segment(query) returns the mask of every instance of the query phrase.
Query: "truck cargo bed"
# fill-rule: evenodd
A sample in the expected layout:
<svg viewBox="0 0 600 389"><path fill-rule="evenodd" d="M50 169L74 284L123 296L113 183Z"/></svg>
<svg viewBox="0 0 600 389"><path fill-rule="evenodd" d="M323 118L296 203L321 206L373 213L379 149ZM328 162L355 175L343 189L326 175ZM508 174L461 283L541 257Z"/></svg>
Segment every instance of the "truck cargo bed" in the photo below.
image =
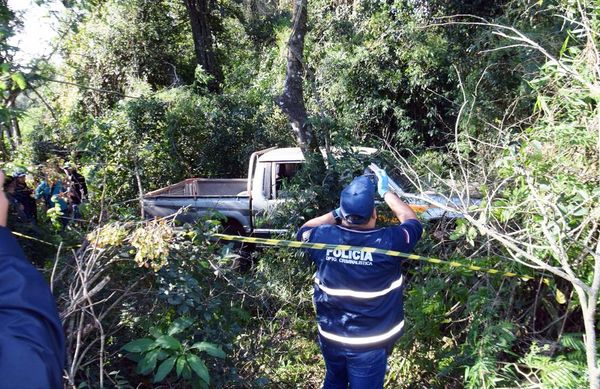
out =
<svg viewBox="0 0 600 389"><path fill-rule="evenodd" d="M247 188L247 179L242 178L238 179L218 179L190 178L175 184L147 193L144 198L169 197L206 197L215 196L222 197L227 196L244 197L248 197Z"/></svg>
<svg viewBox="0 0 600 389"><path fill-rule="evenodd" d="M250 212L250 199L247 189L247 179L216 179L192 178L148 193L144 196L143 205L147 217L167 217L176 214L179 221L192 223L210 212L218 212L227 218L238 221L245 231L250 231L251 227Z"/></svg>

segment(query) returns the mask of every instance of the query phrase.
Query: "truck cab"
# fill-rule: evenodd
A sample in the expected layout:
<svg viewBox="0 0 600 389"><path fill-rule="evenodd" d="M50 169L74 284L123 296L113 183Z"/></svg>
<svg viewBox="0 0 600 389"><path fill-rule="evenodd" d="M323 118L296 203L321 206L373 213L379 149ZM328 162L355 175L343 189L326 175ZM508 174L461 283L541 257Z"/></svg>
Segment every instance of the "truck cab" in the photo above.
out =
<svg viewBox="0 0 600 389"><path fill-rule="evenodd" d="M287 196L283 187L284 180L291 180L301 168L305 161L302 153L299 148L273 148L252 154L249 169L249 191L251 195L252 206L255 211L270 211L278 205L286 200Z"/></svg>

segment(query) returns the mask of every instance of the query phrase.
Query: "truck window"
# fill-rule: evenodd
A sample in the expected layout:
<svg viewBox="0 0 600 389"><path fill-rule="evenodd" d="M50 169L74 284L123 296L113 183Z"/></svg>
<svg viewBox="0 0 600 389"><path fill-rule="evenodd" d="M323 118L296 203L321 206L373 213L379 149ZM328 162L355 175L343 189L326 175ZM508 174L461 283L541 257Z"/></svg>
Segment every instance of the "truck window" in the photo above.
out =
<svg viewBox="0 0 600 389"><path fill-rule="evenodd" d="M272 198L271 193L271 173L272 169L271 168L271 164L265 164L265 167L263 171L263 189L262 187L263 193L265 198L268 199Z"/></svg>
<svg viewBox="0 0 600 389"><path fill-rule="evenodd" d="M297 174L301 167L303 163L296 162L288 163L273 163L273 177L274 187L273 194L272 198L283 198L288 197L284 190L286 185L290 183L292 178Z"/></svg>

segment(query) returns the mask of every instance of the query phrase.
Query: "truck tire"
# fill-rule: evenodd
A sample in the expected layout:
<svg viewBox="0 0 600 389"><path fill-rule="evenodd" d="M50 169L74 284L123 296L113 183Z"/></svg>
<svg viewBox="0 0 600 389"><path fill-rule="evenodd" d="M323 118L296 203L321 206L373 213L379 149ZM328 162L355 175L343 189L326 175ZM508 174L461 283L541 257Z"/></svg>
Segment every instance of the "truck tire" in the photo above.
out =
<svg viewBox="0 0 600 389"><path fill-rule="evenodd" d="M235 270L241 273L246 273L252 268L253 262L252 254L255 248L255 244L240 242L234 242L233 246L238 256L233 262L232 267ZM246 236L245 230L240 223L233 219L227 219L223 224L223 233L229 235Z"/></svg>

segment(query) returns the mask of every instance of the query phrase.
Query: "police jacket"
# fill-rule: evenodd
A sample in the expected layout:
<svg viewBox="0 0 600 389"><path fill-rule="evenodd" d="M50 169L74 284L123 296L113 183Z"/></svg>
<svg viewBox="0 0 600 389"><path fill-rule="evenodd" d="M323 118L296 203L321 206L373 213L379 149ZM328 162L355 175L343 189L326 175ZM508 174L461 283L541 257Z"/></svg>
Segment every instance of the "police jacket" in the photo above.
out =
<svg viewBox="0 0 600 389"><path fill-rule="evenodd" d="M28 261L8 228L0 227L0 389L47 389L62 388L62 371L65 359L64 334L53 297L47 283L39 272Z"/></svg>
<svg viewBox="0 0 600 389"><path fill-rule="evenodd" d="M403 332L404 324L403 295L404 279L401 270L402 258L359 250L323 249L311 249L307 251L317 267L314 282L314 304L316 309L318 329L321 341L352 350L365 350L391 346ZM397 226L365 230L353 229L337 225L323 225L316 227L304 227L298 233L298 238L309 242L369 247L410 253L421 236L423 228L418 220L409 220Z"/></svg>

